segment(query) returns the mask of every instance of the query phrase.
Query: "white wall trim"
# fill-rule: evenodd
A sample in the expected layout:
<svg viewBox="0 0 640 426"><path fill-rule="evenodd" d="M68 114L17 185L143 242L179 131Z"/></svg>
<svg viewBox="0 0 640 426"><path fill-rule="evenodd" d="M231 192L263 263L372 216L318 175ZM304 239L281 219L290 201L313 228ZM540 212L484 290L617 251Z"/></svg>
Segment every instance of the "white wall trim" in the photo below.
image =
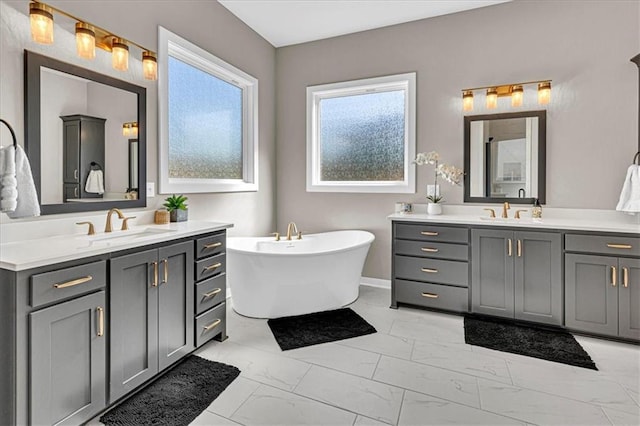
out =
<svg viewBox="0 0 640 426"><path fill-rule="evenodd" d="M362 276L360 281L361 285L369 286L378 288L391 289L391 280L368 277L366 277Z"/></svg>

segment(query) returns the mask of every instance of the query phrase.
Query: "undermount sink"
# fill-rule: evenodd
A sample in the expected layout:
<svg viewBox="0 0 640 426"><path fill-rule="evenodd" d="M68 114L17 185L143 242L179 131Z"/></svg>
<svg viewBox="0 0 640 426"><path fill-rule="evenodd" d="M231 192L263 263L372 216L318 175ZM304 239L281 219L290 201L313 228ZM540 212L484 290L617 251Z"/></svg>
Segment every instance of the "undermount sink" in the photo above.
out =
<svg viewBox="0 0 640 426"><path fill-rule="evenodd" d="M121 231L116 231L109 233L105 233L94 235L87 235L79 238L93 242L106 242L118 240L136 239L176 232L174 229L151 228L146 228L144 229L140 229Z"/></svg>
<svg viewBox="0 0 640 426"><path fill-rule="evenodd" d="M480 220L494 222L498 222L521 223L540 223L542 219L524 218L520 218L508 217L510 218L494 217L482 216L481 215Z"/></svg>

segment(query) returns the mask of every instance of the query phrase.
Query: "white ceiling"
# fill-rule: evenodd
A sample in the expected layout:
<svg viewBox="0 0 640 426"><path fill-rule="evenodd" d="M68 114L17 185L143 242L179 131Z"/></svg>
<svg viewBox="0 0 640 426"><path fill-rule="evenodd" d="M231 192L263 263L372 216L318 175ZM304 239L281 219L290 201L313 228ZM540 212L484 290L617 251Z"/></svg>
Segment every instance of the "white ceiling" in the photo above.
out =
<svg viewBox="0 0 640 426"><path fill-rule="evenodd" d="M273 45L279 47L323 39L346 34L468 10L505 2L511 0L217 0L221 4Z"/></svg>

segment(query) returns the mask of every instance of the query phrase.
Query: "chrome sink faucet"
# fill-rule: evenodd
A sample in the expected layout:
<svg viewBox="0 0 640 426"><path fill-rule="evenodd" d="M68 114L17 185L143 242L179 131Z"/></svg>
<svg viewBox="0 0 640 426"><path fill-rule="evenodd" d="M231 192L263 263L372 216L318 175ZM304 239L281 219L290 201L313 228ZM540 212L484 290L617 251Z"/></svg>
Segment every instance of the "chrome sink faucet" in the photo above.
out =
<svg viewBox="0 0 640 426"><path fill-rule="evenodd" d="M118 218L121 219L125 219L125 217L121 210L117 208L113 208L108 211L107 216L105 228L105 233L107 233L112 232L111 217L114 212L118 214Z"/></svg>

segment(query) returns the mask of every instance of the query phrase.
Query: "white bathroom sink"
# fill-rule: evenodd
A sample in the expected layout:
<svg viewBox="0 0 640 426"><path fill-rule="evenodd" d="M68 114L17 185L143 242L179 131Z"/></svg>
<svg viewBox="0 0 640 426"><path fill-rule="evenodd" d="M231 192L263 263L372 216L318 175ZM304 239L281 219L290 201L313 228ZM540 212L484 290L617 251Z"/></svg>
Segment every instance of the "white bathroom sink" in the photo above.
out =
<svg viewBox="0 0 640 426"><path fill-rule="evenodd" d="M495 217L481 216L479 219L484 221L500 223L519 223L536 224L541 223L541 219L525 218L521 218L517 219L512 217L506 218L499 217Z"/></svg>
<svg viewBox="0 0 640 426"><path fill-rule="evenodd" d="M138 239L152 236L156 236L176 232L174 229L152 228L146 228L144 229L138 229L122 231L116 231L109 233L105 233L93 235L89 235L78 237L86 241L97 242L124 241Z"/></svg>

